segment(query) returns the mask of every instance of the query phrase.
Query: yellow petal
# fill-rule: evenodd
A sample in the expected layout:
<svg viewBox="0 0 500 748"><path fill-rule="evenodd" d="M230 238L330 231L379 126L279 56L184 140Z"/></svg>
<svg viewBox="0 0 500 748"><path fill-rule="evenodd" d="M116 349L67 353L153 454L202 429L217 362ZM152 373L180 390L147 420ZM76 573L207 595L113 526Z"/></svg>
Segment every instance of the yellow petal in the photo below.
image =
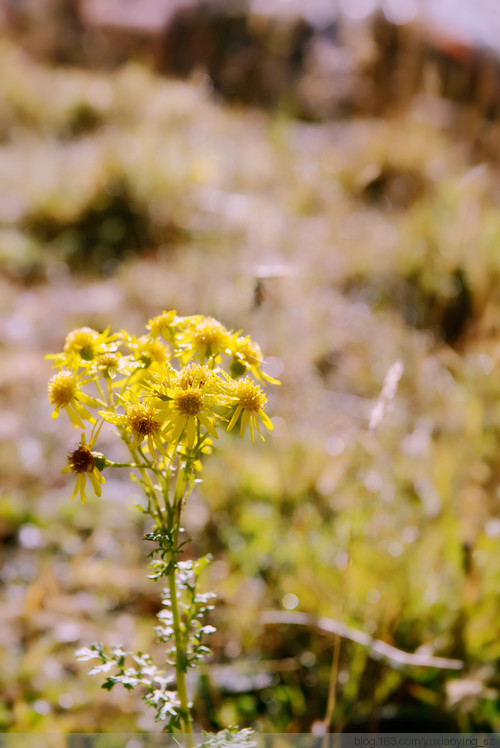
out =
<svg viewBox="0 0 500 748"><path fill-rule="evenodd" d="M77 485L79 485L81 503L84 504L85 502L85 496L84 491L86 479L85 474L84 475L83 473L78 476L77 481Z"/></svg>
<svg viewBox="0 0 500 748"><path fill-rule="evenodd" d="M192 448L195 440L196 434L196 429L195 418L191 416L187 421L187 443L189 448Z"/></svg>
<svg viewBox="0 0 500 748"><path fill-rule="evenodd" d="M96 419L89 412L78 400L74 399L72 403L73 408L78 415L85 419L94 424L96 423Z"/></svg>
<svg viewBox="0 0 500 748"><path fill-rule="evenodd" d="M187 421L187 416L179 417L172 433L171 438L173 442L177 442L179 440Z"/></svg>
<svg viewBox="0 0 500 748"><path fill-rule="evenodd" d="M96 408L103 404L94 398L81 391L76 395L78 400L82 401L91 407Z"/></svg>
<svg viewBox="0 0 500 748"><path fill-rule="evenodd" d="M262 371L260 371L261 376L265 379L268 383L276 385L281 385L281 381L278 380L268 375Z"/></svg>
<svg viewBox="0 0 500 748"><path fill-rule="evenodd" d="M158 433L155 433L153 436L154 443L159 451L164 457L168 457L161 439Z"/></svg>
<svg viewBox="0 0 500 748"><path fill-rule="evenodd" d="M238 405L227 427L227 431L230 432L236 423L242 410L242 406Z"/></svg>
<svg viewBox="0 0 500 748"><path fill-rule="evenodd" d="M64 410L65 410L69 417L72 423L75 428L85 428L85 426L78 414L73 411L69 406L65 406Z"/></svg>
<svg viewBox="0 0 500 748"><path fill-rule="evenodd" d="M198 417L200 421L205 427L212 437L216 439L218 438L218 435L214 425L210 420L209 418L202 414L201 413Z"/></svg>
<svg viewBox="0 0 500 748"><path fill-rule="evenodd" d="M88 474L91 482L93 486L96 496L101 497L101 487L100 483L105 481L101 481L101 477L96 467L92 472Z"/></svg>
<svg viewBox="0 0 500 748"><path fill-rule="evenodd" d="M78 492L79 486L79 475L77 479L75 482L75 486L73 492L71 496L71 500L72 502Z"/></svg>
<svg viewBox="0 0 500 748"><path fill-rule="evenodd" d="M103 425L104 421L101 421L101 422L97 429L96 428L96 423L94 426L91 433L91 437L88 444L89 448L94 446L96 442L101 429ZM84 438L84 434L82 434L82 441Z"/></svg>
<svg viewBox="0 0 500 748"><path fill-rule="evenodd" d="M153 442L152 435L148 433L147 439L148 449L152 459L154 460L156 459L155 454L154 444Z"/></svg>
<svg viewBox="0 0 500 748"><path fill-rule="evenodd" d="M270 419L267 415L263 410L259 410L259 415L264 425L265 425L268 430L273 430L273 425Z"/></svg>
<svg viewBox="0 0 500 748"><path fill-rule="evenodd" d="M123 425L126 419L124 415L115 414L110 412L102 411L97 412L101 418L106 421L115 425Z"/></svg>
<svg viewBox="0 0 500 748"><path fill-rule="evenodd" d="M251 417L250 415L248 419L251 435L252 443L254 446L255 442L254 423L254 421L253 414Z"/></svg>
<svg viewBox="0 0 500 748"><path fill-rule="evenodd" d="M261 432L260 429L258 421L257 415L255 415L254 422L254 424L263 442L264 441L265 441L264 437Z"/></svg>
<svg viewBox="0 0 500 748"><path fill-rule="evenodd" d="M247 410L244 410L241 420L240 429L240 437L242 438L244 435L249 418L249 414Z"/></svg>

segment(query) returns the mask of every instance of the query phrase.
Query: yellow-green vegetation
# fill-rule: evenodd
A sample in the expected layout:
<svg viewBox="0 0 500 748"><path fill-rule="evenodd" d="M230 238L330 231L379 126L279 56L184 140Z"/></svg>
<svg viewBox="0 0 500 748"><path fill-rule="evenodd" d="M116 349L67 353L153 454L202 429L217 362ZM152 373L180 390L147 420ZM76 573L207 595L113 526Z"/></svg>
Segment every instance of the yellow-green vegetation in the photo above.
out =
<svg viewBox="0 0 500 748"><path fill-rule="evenodd" d="M127 691L102 692L74 660L73 650L95 640L146 650L160 601L153 583L143 581L145 523L135 508L141 493L124 478L107 478L100 496L72 502L61 453L80 448L69 419L51 419L45 384L52 371L41 363L44 352L58 349L68 329L129 330L134 346L146 320L166 307L185 317L195 310L236 330L248 330L269 356L263 371L284 383L269 393L274 429L265 442L238 439L238 428L219 433L214 458L205 466L203 488L192 493L184 518L193 556L214 555L203 584L217 593L213 657L190 687L201 728L216 730L234 723L264 731L306 731L325 718L330 682L337 687L331 725L336 729L499 730L499 517L498 238L498 174L487 164L476 164L467 146L431 120L411 116L311 125L252 110L229 109L213 98L205 82L169 82L131 64L111 74L42 68L4 43L0 52L0 171L3 187L0 203L1 417L2 646L0 668L0 725L7 731L123 732L152 729L151 719ZM373 650L317 626L296 624L298 612L336 620L406 652L420 652L429 661L417 667L371 656ZM376 429L369 426L389 369L400 360L404 371ZM80 417L85 404L66 383L51 403ZM109 428L99 434L100 451L116 461ZM163 353L137 344L130 354L158 361ZM463 662L462 669L432 666L432 655ZM269 611L282 614L282 623L270 623Z"/></svg>

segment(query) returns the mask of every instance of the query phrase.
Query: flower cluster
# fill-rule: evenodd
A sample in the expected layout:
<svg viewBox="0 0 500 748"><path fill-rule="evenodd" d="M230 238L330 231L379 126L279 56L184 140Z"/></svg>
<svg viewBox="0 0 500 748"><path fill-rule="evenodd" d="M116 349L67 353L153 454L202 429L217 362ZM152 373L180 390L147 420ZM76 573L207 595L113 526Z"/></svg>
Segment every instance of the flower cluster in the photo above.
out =
<svg viewBox="0 0 500 748"><path fill-rule="evenodd" d="M261 425L272 430L272 424L265 412L267 398L261 386L262 381L280 384L262 371L263 357L260 347L248 337L229 330L213 318L200 315L181 317L174 311L165 311L148 322L146 335L136 337L124 330L118 333L99 332L89 327L75 329L67 335L62 352L47 356L58 370L49 380L48 397L53 409L53 419L65 410L75 428L85 431L87 423L93 429L87 443L83 432L80 442L69 455L66 470L76 475L77 483L73 496L79 493L83 503L86 478L90 480L97 495L104 480L99 472L105 467L118 466L93 450L101 425L105 421L114 425L130 451L134 465L142 464L156 471L168 472L174 463L199 467L200 452L206 452L222 427L230 432L239 421L242 438L248 425L253 443L256 431L263 440Z"/></svg>

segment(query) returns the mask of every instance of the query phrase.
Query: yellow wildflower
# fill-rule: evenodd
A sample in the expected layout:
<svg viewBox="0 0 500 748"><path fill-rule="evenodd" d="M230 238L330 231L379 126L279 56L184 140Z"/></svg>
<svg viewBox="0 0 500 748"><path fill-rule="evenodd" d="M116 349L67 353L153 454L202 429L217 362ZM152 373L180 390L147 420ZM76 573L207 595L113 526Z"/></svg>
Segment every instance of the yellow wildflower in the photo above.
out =
<svg viewBox="0 0 500 748"><path fill-rule="evenodd" d="M80 389L77 376L69 371L64 370L57 373L49 380L48 389L48 397L50 404L55 407L51 418L57 418L61 409L65 410L74 426L77 428L85 428L82 418L94 424L97 420L92 416L82 403L84 403L92 407L98 407L99 403Z"/></svg>
<svg viewBox="0 0 500 748"><path fill-rule="evenodd" d="M267 415L264 411L264 407L267 401L267 397L258 384L254 383L248 376L245 379L234 382L233 389L234 395L237 401L237 405L227 428L228 431L232 430L241 414L240 436L243 437L247 424L249 425L253 444L255 439L254 426L263 440L265 439L259 429L258 417L269 430L273 429L272 423Z"/></svg>
<svg viewBox="0 0 500 748"><path fill-rule="evenodd" d="M68 466L61 471L74 473L77 476L76 483L71 499L72 501L77 493L80 493L81 504L85 503L85 489L87 477L89 479L94 489L95 494L99 497L101 496L101 485L105 483L105 479L101 474L97 466L100 461L104 461L104 457L99 453L92 452L92 448L95 444L100 427L96 432L92 432L91 437L88 444L85 443L85 435L82 434L80 442L73 451L68 453Z"/></svg>
<svg viewBox="0 0 500 748"><path fill-rule="evenodd" d="M175 309L168 312L164 311L159 315L150 320L146 328L150 331L150 335L154 338L160 336L169 341L173 340L175 326L178 320Z"/></svg>
<svg viewBox="0 0 500 748"><path fill-rule="evenodd" d="M155 402L156 407L163 413L165 420L165 427L169 432L169 437L173 443L179 442L184 432L186 433L186 442L189 449L193 447L198 429L203 426L214 439L218 438L215 423L222 418L215 414L211 408L221 405L227 405L232 399L224 389L224 383L216 373L206 366L196 365L185 366L178 374L172 368L169 378L163 381L157 380L151 387L152 392L159 400Z"/></svg>
<svg viewBox="0 0 500 748"><path fill-rule="evenodd" d="M227 353L231 334L221 323L212 317L196 316L183 318L178 337L179 348L181 352L179 358L183 364L187 363L190 359L196 356L201 363L209 359L214 363L219 362L222 353Z"/></svg>
<svg viewBox="0 0 500 748"><path fill-rule="evenodd" d="M56 366L67 366L71 368L86 367L100 354L117 351L117 346L114 341L117 339L117 335L109 335L109 326L102 334L90 327L83 327L72 330L66 337L63 352L59 354L50 354L45 357L54 360Z"/></svg>
<svg viewBox="0 0 500 748"><path fill-rule="evenodd" d="M250 370L257 379L263 379L273 384L280 384L279 380L273 378L263 372L261 368L264 360L260 346L251 340L250 336L238 337L234 335L231 340L230 345L230 350L233 356L233 360L230 366L231 374L235 377L239 376L246 371Z"/></svg>
<svg viewBox="0 0 500 748"><path fill-rule="evenodd" d="M124 427L133 436L133 445L136 449L146 439L150 456L155 460L155 446L163 456L167 456L165 449L163 437L163 417L151 402L140 402L137 397L132 396L134 401L128 403L122 397L125 413L121 414L105 411L98 412L102 418L110 423Z"/></svg>
<svg viewBox="0 0 500 748"><path fill-rule="evenodd" d="M89 370L89 374L101 375L107 379L113 379L119 374L129 374L133 370L133 366L130 361L129 357L122 355L119 351L100 354L94 359Z"/></svg>
<svg viewBox="0 0 500 748"><path fill-rule="evenodd" d="M169 346L156 339L152 339L146 336L142 336L129 344L136 360L145 368L157 369L170 359L170 351Z"/></svg>

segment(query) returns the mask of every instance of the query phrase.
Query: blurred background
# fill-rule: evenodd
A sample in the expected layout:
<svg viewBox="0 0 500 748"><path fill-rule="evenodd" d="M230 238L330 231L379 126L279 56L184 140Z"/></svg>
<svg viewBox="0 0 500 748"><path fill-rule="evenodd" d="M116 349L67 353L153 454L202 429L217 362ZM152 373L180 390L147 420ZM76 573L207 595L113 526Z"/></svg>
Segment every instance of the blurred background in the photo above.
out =
<svg viewBox="0 0 500 748"><path fill-rule="evenodd" d="M66 332L81 325L143 333L147 320L164 309L215 316L229 328L250 333L263 349L269 373L282 379L282 387L268 387L274 432L255 447L231 433L221 441L185 511L192 554L215 556L203 584L217 593L212 657L190 682L198 729L218 730L235 723L265 732L352 731L500 731L500 524L499 385L500 267L500 15L495 0L265 0L0 0L0 618L0 729L7 732L128 732L156 729L140 700L125 691L104 692L74 657L74 649L98 640L150 651L160 592L145 577L144 522L128 475L107 477L103 498L70 503L73 482L59 472L80 435L62 418L53 422L45 389L52 370L43 355L61 350ZM398 389L375 430L369 423L389 370L399 361L404 367ZM376 640L421 657L421 665L382 656ZM333 634L334 621L366 634L362 644ZM433 655L460 661L458 666L435 666Z"/></svg>

